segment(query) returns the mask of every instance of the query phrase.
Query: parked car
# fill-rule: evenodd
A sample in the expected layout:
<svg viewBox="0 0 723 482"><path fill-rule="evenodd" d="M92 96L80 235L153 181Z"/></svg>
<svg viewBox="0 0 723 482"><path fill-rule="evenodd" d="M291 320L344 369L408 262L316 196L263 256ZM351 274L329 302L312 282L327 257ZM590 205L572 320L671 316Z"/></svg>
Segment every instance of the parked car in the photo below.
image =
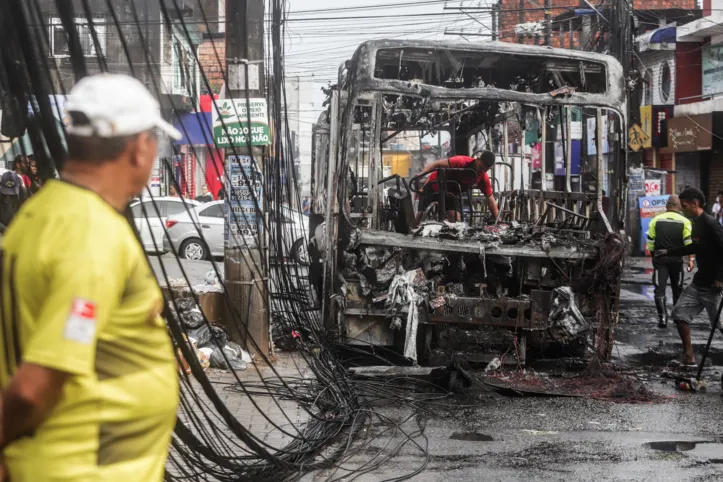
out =
<svg viewBox="0 0 723 482"><path fill-rule="evenodd" d="M168 235L164 240L164 251L171 251L171 245L176 249L180 257L196 260L201 260L224 256L224 225L225 221L223 201L215 201L195 207L192 211L173 216L166 220ZM289 253L285 253L281 258L285 260L290 259L302 265L308 265L309 261L305 233L308 225L306 216L295 210L282 206L280 211L285 247L291 243ZM269 219L273 221L275 214L273 209L269 214ZM272 221L271 226L274 230L276 225ZM198 231L197 226L201 228L201 237Z"/></svg>
<svg viewBox="0 0 723 482"><path fill-rule="evenodd" d="M163 247L165 226L167 218L186 212L187 208L198 206L200 203L194 200L188 199L182 199L178 197L156 197L151 200L150 198L144 198L136 201L131 204L131 209L136 226L140 234L141 241L145 250L149 252L160 252L164 251Z"/></svg>
<svg viewBox="0 0 723 482"><path fill-rule="evenodd" d="M284 242L283 243L286 248L291 241L290 252L282 254L282 259L290 259L300 264L305 266L309 265L309 260L307 240L309 236L307 232L309 226L308 217L300 212L287 206L281 206L279 210ZM269 219L274 221L273 210Z"/></svg>
<svg viewBox="0 0 723 482"><path fill-rule="evenodd" d="M172 251L171 245L175 248L180 257L193 260L203 260L224 256L224 226L225 222L224 209L224 201L216 201L198 205L189 212L185 212L169 218L165 222L168 234L164 239L164 251Z"/></svg>

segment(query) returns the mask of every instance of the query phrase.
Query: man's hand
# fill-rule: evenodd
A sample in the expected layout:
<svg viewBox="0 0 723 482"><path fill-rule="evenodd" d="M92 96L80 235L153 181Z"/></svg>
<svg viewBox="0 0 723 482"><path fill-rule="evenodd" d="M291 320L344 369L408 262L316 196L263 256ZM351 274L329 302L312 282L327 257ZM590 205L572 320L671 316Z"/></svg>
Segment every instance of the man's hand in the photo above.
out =
<svg viewBox="0 0 723 482"><path fill-rule="evenodd" d="M693 271L695 267L695 262L693 259L689 259L688 263L688 267L687 270L689 273Z"/></svg>
<svg viewBox="0 0 723 482"><path fill-rule="evenodd" d="M666 249L659 249L654 252L655 257L658 258L662 257L667 256L668 252L668 250Z"/></svg>
<svg viewBox="0 0 723 482"><path fill-rule="evenodd" d="M713 282L713 287L717 289L723 289L723 281L717 280Z"/></svg>

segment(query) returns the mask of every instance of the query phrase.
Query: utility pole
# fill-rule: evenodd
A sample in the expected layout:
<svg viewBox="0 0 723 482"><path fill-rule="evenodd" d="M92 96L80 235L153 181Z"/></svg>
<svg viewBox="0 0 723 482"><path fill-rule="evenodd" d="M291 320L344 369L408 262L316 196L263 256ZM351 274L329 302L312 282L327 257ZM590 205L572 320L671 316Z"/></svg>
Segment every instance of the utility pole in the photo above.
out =
<svg viewBox="0 0 723 482"><path fill-rule="evenodd" d="M498 41L499 21L499 4L495 4L492 8L492 16L491 14L492 22L492 41Z"/></svg>
<svg viewBox="0 0 723 482"><path fill-rule="evenodd" d="M261 213L264 208L263 199L257 198L259 211L231 214L230 208L241 202L234 198L230 174L235 168L237 173L242 170L240 159L233 160L232 156L238 154L250 167L246 172L254 177L253 167L263 172L263 159L265 147L250 147L248 143L234 143L233 149L227 147L225 166L226 177L227 229L228 236L225 248L225 284L232 306L226 317L231 338L243 345L252 353L259 352L268 355L270 347L270 338L267 283L268 277L267 256L262 255L267 248ZM264 0L226 0L225 5L226 47L225 53L227 78L226 99L265 99L264 62ZM256 238L257 242L239 244L234 242L234 234L237 223L251 225L255 222L259 229ZM245 329L235 326L240 313ZM249 192L259 193L249 178ZM242 123L248 122L248 116L244 113L239 116ZM247 137L251 137L250 124ZM248 163L250 157L256 164Z"/></svg>

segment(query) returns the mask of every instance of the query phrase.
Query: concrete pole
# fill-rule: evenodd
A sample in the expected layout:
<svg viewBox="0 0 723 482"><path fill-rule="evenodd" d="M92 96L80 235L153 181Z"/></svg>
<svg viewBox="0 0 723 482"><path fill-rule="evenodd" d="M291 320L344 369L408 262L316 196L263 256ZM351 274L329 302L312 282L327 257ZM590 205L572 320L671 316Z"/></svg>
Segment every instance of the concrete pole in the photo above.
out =
<svg viewBox="0 0 723 482"><path fill-rule="evenodd" d="M225 251L225 278L226 286L233 308L226 318L231 338L245 346L252 353L260 352L268 356L270 349L269 308L267 286L268 256L261 256L268 246L266 233L260 232L259 241L255 246L235 246L228 242ZM265 98L264 63L264 0L227 0L225 10L227 76L226 95L227 99ZM235 153L242 156L252 156L258 169L264 171L263 160L264 148L236 144ZM245 218L241 215L234 220L230 215L227 219L228 228L235 226L236 221L243 223ZM234 155L234 150L228 148L226 152L225 170L229 173L229 156ZM240 314L245 329L236 326L238 318L236 314ZM232 203L230 190L226 190L227 203ZM265 203L259 199L259 206L263 211ZM254 215L247 215L248 222L253 222ZM261 213L257 213L259 225L261 223Z"/></svg>

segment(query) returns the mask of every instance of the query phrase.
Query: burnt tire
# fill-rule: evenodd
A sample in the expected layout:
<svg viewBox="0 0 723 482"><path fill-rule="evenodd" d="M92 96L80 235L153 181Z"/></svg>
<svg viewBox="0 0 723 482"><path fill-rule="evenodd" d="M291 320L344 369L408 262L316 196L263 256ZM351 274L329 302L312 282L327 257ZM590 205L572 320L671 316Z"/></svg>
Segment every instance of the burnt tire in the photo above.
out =
<svg viewBox="0 0 723 482"><path fill-rule="evenodd" d="M210 259L210 251L204 241L199 238L189 238L182 243L179 252L180 257L191 260L206 260Z"/></svg>

